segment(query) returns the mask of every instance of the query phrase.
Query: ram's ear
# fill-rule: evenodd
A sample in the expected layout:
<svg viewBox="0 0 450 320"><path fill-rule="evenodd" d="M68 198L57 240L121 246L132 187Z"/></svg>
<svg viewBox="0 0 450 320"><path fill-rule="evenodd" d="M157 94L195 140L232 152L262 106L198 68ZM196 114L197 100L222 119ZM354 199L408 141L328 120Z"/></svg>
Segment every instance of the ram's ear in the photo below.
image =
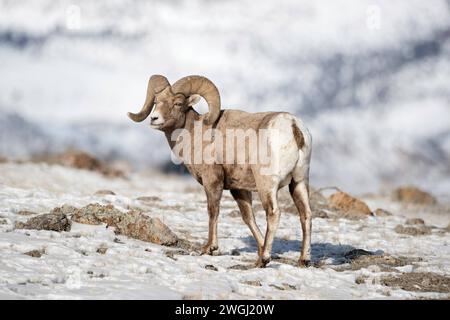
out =
<svg viewBox="0 0 450 320"><path fill-rule="evenodd" d="M194 95L190 95L188 99L187 104L190 108L191 107L199 102L201 98L201 96L197 94L192 94Z"/></svg>

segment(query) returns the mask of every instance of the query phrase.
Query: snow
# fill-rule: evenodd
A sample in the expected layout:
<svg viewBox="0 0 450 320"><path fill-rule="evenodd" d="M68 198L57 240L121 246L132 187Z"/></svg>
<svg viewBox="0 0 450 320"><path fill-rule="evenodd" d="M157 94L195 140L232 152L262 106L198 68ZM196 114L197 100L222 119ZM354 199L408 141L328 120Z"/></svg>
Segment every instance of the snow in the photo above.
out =
<svg viewBox="0 0 450 320"><path fill-rule="evenodd" d="M44 213L65 203L79 207L92 203L112 204L124 212L128 207L141 207L151 216L158 217L181 237L196 242L205 242L207 235L207 214L204 194L192 179L165 175L155 172L134 173L128 179L106 178L96 173L57 166L26 163L0 163L0 217L8 222L0 227L0 298L13 299L256 299L345 299L372 298L377 299L440 298L443 294L410 292L381 285L378 278L386 273L375 266L354 271L336 271L331 267L339 257L354 248L397 256L420 257L423 261L397 269L404 272L434 272L450 276L450 234L434 229L431 235L414 237L397 234L393 229L406 220L400 208L386 200L368 199L372 211L381 206L394 212L390 217L371 217L361 221L313 218L312 251L313 261L323 260L323 267L300 268L272 260L266 269L232 270L230 266L252 264L256 259L256 247L250 232L240 218L230 214L237 206L229 195L225 194L222 201L219 225L219 243L221 254L216 256L175 255L175 260L165 255L170 248L115 235L111 228L74 223L70 232L61 232L26 230L13 230L13 223L29 218L16 214L20 209ZM299 218L291 214L283 214L274 245L274 253L284 258L298 259L301 235ZM135 198L143 195L160 197L162 201L149 206ZM433 215L434 222L443 227L450 221L449 214ZM43 249L47 252L39 258L23 255L26 251ZM113 190L117 195L93 195L99 189ZM259 226L265 227L265 215L259 211L256 215ZM370 279L364 284L356 284L355 279L363 274ZM261 286L246 285L245 281L259 281ZM95 251L100 247L108 247L104 255ZM206 265L214 265L218 271L204 269ZM240 256L230 255L233 249L239 250ZM285 290L278 289L287 285L292 287ZM433 223L423 214L427 224Z"/></svg>
<svg viewBox="0 0 450 320"><path fill-rule="evenodd" d="M0 221L8 222L0 225L0 298L51 299L135 299L224 298L326 299L443 297L436 293L409 292L380 285L379 278L385 273L375 266L354 271L336 272L332 267L336 260L354 247L395 256L421 257L424 261L397 268L404 272L427 271L450 275L449 234L433 228L431 235L416 237L395 234L394 227L416 216L439 228L449 225L450 156L449 79L450 71L450 13L448 1L436 0L432 5L421 0L395 1L349 0L217 1L195 0L170 1L0 0L0 157L26 159L37 154L64 151L68 148L80 148L103 160L126 160L132 168L145 171L132 173L128 179L108 179L96 173L43 164L21 163L0 163ZM150 74L165 74L171 82L189 74L202 74L212 79L220 90L223 107L253 111L286 110L302 118L314 137L310 179L314 186L336 186L357 195L369 192L385 195L393 186L414 184L435 194L444 206L434 209L399 205L382 196L364 198L372 209L383 208L395 213L389 217L373 217L359 221L314 218L313 225L313 259L322 261L325 267L302 269L274 260L266 269L232 270L230 266L254 263L256 245L242 219L231 214L238 207L228 195L222 201L219 229L221 256L176 255L176 261L166 256L165 251L171 249L115 235L106 227L75 224L70 232L13 230L14 222L28 219L17 214L21 209L44 213L65 203L79 207L95 202L110 203L123 211L136 206L159 218L181 237L203 243L208 235L205 196L192 178L162 175L157 168L171 159L163 134L127 120L126 112L139 110L143 103L147 81ZM298 260L301 233L298 218L290 214L283 214L273 249L278 256ZM135 198L150 195L163 199L152 207ZM27 257L24 252L44 248L47 253L40 258ZM117 195L93 195L101 189L113 190ZM263 212L256 214L259 226L266 226ZM358 276L368 276L366 284L355 284ZM96 251L101 245L109 248L104 256ZM206 105L203 100L196 108L205 113ZM260 281L261 287L249 285L245 281ZM215 265L218 271L204 269L207 264ZM239 249L240 256L230 255L233 249ZM296 289L279 290L288 284Z"/></svg>

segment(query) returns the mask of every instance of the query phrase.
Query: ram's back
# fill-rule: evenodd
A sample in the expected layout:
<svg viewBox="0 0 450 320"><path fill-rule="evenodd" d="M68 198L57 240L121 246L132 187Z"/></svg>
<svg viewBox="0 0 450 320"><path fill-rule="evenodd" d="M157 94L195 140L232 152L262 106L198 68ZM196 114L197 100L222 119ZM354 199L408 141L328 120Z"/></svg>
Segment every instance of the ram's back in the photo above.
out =
<svg viewBox="0 0 450 320"><path fill-rule="evenodd" d="M256 191L256 180L259 175L271 175L280 177L284 186L291 178L290 174L295 168L300 158L309 160L311 149L311 136L301 120L286 112L268 112L250 113L238 110L224 109L215 128L222 132L223 141L221 158L219 162L223 163L225 183L225 189L239 188ZM232 144L230 142L230 133L234 133ZM229 145L232 145L232 151L231 157ZM215 148L221 148L217 144Z"/></svg>

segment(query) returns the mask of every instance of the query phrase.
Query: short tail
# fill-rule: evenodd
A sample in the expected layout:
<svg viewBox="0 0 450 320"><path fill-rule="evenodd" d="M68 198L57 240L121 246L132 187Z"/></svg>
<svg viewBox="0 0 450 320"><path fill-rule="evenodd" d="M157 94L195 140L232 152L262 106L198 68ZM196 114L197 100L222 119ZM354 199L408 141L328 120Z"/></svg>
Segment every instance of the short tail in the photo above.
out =
<svg viewBox="0 0 450 320"><path fill-rule="evenodd" d="M305 139L303 134L299 128L298 127L295 121L293 121L291 126L292 128L294 138L296 142L298 148L301 149L304 147L305 143Z"/></svg>

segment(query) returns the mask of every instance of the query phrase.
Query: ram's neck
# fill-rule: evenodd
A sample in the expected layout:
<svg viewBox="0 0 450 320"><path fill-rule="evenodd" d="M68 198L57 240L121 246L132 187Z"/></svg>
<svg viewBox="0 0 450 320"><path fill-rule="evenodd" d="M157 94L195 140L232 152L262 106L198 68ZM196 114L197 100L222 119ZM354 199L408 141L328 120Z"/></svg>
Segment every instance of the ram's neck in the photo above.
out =
<svg viewBox="0 0 450 320"><path fill-rule="evenodd" d="M186 117L184 125L181 129L185 129L183 130L180 130L176 132L184 131L188 131L192 140L194 136L194 125L196 121L201 121L201 115L197 113L194 109L190 108L186 113ZM165 131L165 135L171 149L173 150L179 141L177 141L175 133L176 130L167 130L169 131Z"/></svg>

